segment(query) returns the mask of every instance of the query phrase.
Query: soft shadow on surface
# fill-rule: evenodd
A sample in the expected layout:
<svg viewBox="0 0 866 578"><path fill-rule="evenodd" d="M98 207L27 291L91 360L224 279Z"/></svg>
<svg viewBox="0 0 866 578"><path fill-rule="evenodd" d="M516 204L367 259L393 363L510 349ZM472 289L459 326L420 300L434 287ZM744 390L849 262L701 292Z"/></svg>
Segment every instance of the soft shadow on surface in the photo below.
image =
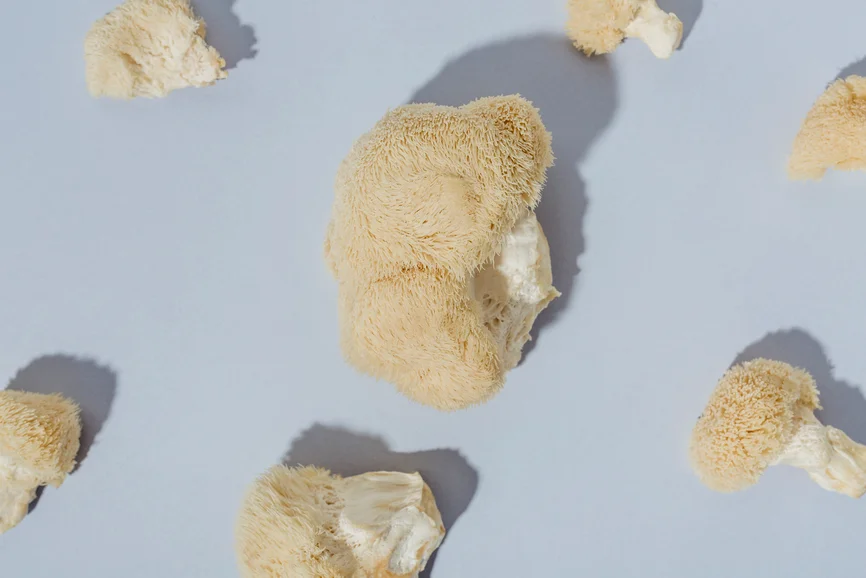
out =
<svg viewBox="0 0 866 578"><path fill-rule="evenodd" d="M836 77L836 79L843 79L849 76L854 75L866 77L866 58L863 58L843 68Z"/></svg>
<svg viewBox="0 0 866 578"><path fill-rule="evenodd" d="M59 393L77 403L81 409L82 432L75 471L79 468L87 456L110 413L117 386L117 377L115 371L90 359L75 357L61 354L39 357L24 368L11 380L7 389L44 394Z"/></svg>
<svg viewBox="0 0 866 578"><path fill-rule="evenodd" d="M255 31L252 26L243 24L233 10L236 0L190 0L196 14L206 22L206 42L217 50L226 62L226 69L234 69L241 60L252 59L258 54L255 46L257 42Z"/></svg>
<svg viewBox="0 0 866 578"><path fill-rule="evenodd" d="M824 408L815 415L826 425L831 425L843 431L854 440L861 443L866 442L866 398L860 388L847 382L835 379L833 367L820 342L801 329L795 328L790 330L771 333L760 340L750 345L740 353L732 365L734 365L760 357L784 362L807 371L814 377L820 393L820 401Z"/></svg>
<svg viewBox="0 0 866 578"><path fill-rule="evenodd" d="M35 511L42 496L46 486L40 486L36 489L35 496L28 506L28 515Z"/></svg>
<svg viewBox="0 0 866 578"><path fill-rule="evenodd" d="M675 14L683 23L683 37L679 49L680 51L685 44L702 12L703 8L703 0L661 0L658 5L665 11Z"/></svg>
<svg viewBox="0 0 866 578"><path fill-rule="evenodd" d="M552 135L556 164L550 169L537 215L550 244L554 284L563 293L539 317L532 330L533 339L524 350L524 358L528 355L541 330L567 308L572 298L576 277L579 271L577 262L584 249L583 223L587 208L586 187L576 168L586 156L593 143L610 123L617 106L615 75L606 57L588 58L579 53L564 35L539 34L488 45L473 50L446 64L442 70L411 97L409 102L459 106L481 97L514 94L520 94L540 109L543 122Z"/></svg>
<svg viewBox="0 0 866 578"><path fill-rule="evenodd" d="M281 461L288 466L298 466L313 465L327 469L336 474L346 477L373 471L394 471L420 474L433 493L447 532L468 507L477 489L479 477L477 472L457 450L443 449L411 453L400 453L391 451L383 439L372 435L355 433L342 428L316 424L295 439ZM435 552L421 576L430 576L435 562Z"/></svg>

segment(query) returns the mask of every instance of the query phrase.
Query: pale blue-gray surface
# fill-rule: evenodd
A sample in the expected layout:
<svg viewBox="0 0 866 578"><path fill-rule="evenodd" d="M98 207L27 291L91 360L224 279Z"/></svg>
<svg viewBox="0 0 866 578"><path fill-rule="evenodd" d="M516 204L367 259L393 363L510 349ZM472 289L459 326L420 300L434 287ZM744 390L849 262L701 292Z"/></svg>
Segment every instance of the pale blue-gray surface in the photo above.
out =
<svg viewBox="0 0 866 578"><path fill-rule="evenodd" d="M801 471L776 467L753 490L733 495L712 494L690 474L685 451L691 429L718 377L741 354L771 354L810 367L826 392L824 419L866 442L866 323L866 174L830 174L822 183L789 183L784 170L790 144L805 113L830 80L866 54L862 38L866 4L850 0L772 2L676 0L690 31L682 50L660 62L639 42L627 42L609 59L585 61L562 39L566 0L335 1L199 0L216 44L235 66L227 80L209 89L179 91L159 101L93 101L85 91L81 43L90 24L113 6L113 1L15 2L4 6L0 171L0 372L18 388L44 390L46 380L83 401L93 446L61 490L47 489L29 518L0 539L0 572L5 578L236 577L232 528L244 487L273 462L317 460L350 473L368 467L420 469L431 478L452 528L431 572L432 578L561 576L694 578L855 576L862 572L866 503L823 491ZM488 93L519 91L541 107L559 159L539 212L552 244L556 283L566 293L544 324L536 345L494 401L471 411L443 414L412 404L387 385L359 376L342 362L337 342L336 288L320 258L335 169L349 148L387 109L417 98L455 104Z"/></svg>

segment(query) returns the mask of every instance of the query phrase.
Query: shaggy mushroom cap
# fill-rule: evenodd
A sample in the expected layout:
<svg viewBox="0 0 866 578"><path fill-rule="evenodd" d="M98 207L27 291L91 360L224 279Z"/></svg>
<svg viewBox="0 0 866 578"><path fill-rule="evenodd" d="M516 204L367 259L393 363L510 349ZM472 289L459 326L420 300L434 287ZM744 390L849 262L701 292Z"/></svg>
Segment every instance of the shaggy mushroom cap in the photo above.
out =
<svg viewBox="0 0 866 578"><path fill-rule="evenodd" d="M818 393L813 379L808 373L784 363L761 358L730 368L720 380L705 409L694 428L691 443L691 464L699 477L709 488L723 492L742 490L756 483L766 468L777 461L793 438L796 430L795 419L802 410L810 412L819 408Z"/></svg>
<svg viewBox="0 0 866 578"><path fill-rule="evenodd" d="M445 530L432 493L419 475L393 472L375 472L344 478L315 467L291 468L277 465L255 482L245 498L236 531L237 552L242 576L248 578L416 578L444 537Z"/></svg>
<svg viewBox="0 0 866 578"><path fill-rule="evenodd" d="M188 0L127 0L93 25L85 39L86 82L91 96L127 99L138 97L163 97L173 90L191 86L197 87L208 86L228 76L223 69L225 63L216 50L205 43L206 27L204 21L195 16Z"/></svg>
<svg viewBox="0 0 866 578"><path fill-rule="evenodd" d="M858 76L850 76L833 82L818 99L807 115L793 145L793 151L789 161L788 174L791 179L820 179L829 168L844 170L866 170L866 79Z"/></svg>
<svg viewBox="0 0 866 578"><path fill-rule="evenodd" d="M59 395L46 395L27 392L5 390L0 392L0 534L20 523L26 514L30 503L35 497L37 488L44 485L60 486L74 467L80 441L81 429L78 405Z"/></svg>
<svg viewBox="0 0 866 578"><path fill-rule="evenodd" d="M347 360L362 371L393 383L410 398L446 411L485 401L500 389L506 372L516 365L537 315L559 294L553 286L548 244L533 212L552 161L551 140L536 109L519 95L481 99L458 108L428 104L407 105L391 111L368 133L357 141L338 171L332 217L325 244L326 258L339 284L341 343Z"/></svg>
<svg viewBox="0 0 866 578"><path fill-rule="evenodd" d="M611 53L627 37L638 38L645 42L656 57L665 59L669 58L682 42L683 24L676 15L667 13L660 9L655 0L569 0L569 17L566 28L576 47L588 55Z"/></svg>

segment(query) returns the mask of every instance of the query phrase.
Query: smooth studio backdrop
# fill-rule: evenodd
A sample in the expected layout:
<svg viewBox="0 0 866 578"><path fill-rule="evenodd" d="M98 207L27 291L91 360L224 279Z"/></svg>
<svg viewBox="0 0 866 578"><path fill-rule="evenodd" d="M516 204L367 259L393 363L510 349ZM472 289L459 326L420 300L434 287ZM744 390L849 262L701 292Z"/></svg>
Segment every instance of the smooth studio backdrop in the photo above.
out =
<svg viewBox="0 0 866 578"><path fill-rule="evenodd" d="M802 119L818 95L843 69L863 72L865 3L850 0L759 2L740 0L661 0L686 22L686 42L669 61L658 61L641 42L629 41L610 57L586 60L564 40L565 0L318 0L195 0L215 44L232 66L228 80L206 89L177 91L161 101L93 101L85 90L82 41L91 23L113 7L113 0L75 2L15 2L4 7L4 68L0 104L0 375L18 389L65 392L85 406L85 450L79 467L60 490L47 489L24 523L0 538L0 573L10 577L234 578L233 525L244 488L273 463L319 463L347 475L374 468L420 470L432 484L450 531L428 574L433 578L566 576L695 578L852 576L862 571L866 503L820 490L803 471L775 467L750 491L732 495L712 494L693 477L686 459L688 436L718 378L736 360L765 354L807 367L820 381L826 408L820 417L866 443L866 226L866 174L831 174L821 183L789 183L785 160ZM497 398L482 407L447 415L406 401L389 385L360 376L343 363L338 346L335 285L323 263L321 246L330 211L334 170L353 142L389 109L414 100L460 105L476 97L515 92L535 101L551 133L557 158L538 213L552 245L555 283L564 293L540 322L533 346Z"/></svg>

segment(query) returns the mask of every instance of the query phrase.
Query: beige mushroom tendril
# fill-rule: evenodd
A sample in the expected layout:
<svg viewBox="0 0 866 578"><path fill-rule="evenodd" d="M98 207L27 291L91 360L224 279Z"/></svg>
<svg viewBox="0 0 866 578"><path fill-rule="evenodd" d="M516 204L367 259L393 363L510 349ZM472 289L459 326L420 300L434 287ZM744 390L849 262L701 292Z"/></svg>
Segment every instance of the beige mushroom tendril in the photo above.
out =
<svg viewBox="0 0 866 578"><path fill-rule="evenodd" d="M647 44L654 55L659 58L668 59L681 43L683 32L683 24L676 15L662 11L654 0L569 0L567 30L576 47L589 55L611 53L626 38L631 37L640 39Z"/></svg>
<svg viewBox="0 0 866 578"><path fill-rule="evenodd" d="M394 472L375 472L344 478L315 467L291 468L277 465L258 480L246 495L236 530L237 548L241 575L246 578L416 578L444 538L445 530L432 493L419 475Z"/></svg>
<svg viewBox="0 0 866 578"><path fill-rule="evenodd" d="M866 170L866 77L850 76L836 81L821 95L808 113L794 142L788 168L789 177L796 180L821 179L829 168L844 170Z"/></svg>
<svg viewBox="0 0 866 578"><path fill-rule="evenodd" d="M45 485L60 486L74 466L80 442L81 429L78 405L58 395L46 395L27 392L6 390L0 392L0 533L7 531L18 524L25 516L38 488Z"/></svg>
<svg viewBox="0 0 866 578"><path fill-rule="evenodd" d="M782 464L803 468L822 488L858 498L866 492L866 447L853 441L842 431L820 423L813 412L820 408L817 389L813 377L806 372L782 362L758 359L731 368L720 380L693 432L690 451L693 468L701 480L711 489L722 492L742 490L756 483L767 467Z"/></svg>

